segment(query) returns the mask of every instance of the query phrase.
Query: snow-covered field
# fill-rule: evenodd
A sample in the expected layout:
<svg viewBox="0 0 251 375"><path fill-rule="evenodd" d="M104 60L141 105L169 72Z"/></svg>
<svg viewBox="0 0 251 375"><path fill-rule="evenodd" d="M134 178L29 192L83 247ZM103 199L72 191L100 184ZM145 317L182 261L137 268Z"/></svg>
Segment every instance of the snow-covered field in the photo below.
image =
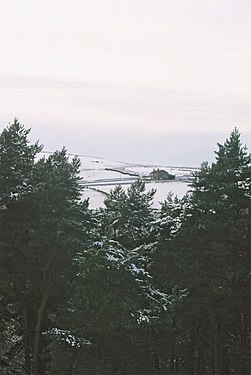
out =
<svg viewBox="0 0 251 375"><path fill-rule="evenodd" d="M189 185L187 183L179 181L171 181L169 182L154 182L146 184L146 191L147 191L153 188L157 190L156 191L153 202L153 208L160 208L160 202L163 202L167 196L168 192L172 192L179 197L183 197L189 189ZM82 195L84 199L89 198L90 206L91 209L99 208L104 206L103 201L106 195L103 193L108 193L110 190L115 188L116 184L112 185L98 186L99 191L94 190L89 188L85 188ZM126 189L131 185L129 184L122 184L123 188Z"/></svg>
<svg viewBox="0 0 251 375"><path fill-rule="evenodd" d="M90 204L90 208L94 209L100 207L104 206L103 201L107 193L116 186L121 184L125 190L128 188L132 182L139 178L142 178L149 175L149 173L158 168L163 169L170 173L175 175L175 181L146 181L146 190L156 189L156 192L153 203L153 208L160 208L160 202L164 201L170 191L179 197L182 197L189 189L188 179L191 178L195 168L152 165L142 165L109 160L104 159L97 157L83 156L79 156L81 160L81 170L80 175L82 178L82 185L85 187L83 193L83 199L89 198Z"/></svg>
<svg viewBox="0 0 251 375"><path fill-rule="evenodd" d="M169 193L172 192L180 198L186 194L189 189L189 183L193 174L197 169L193 167L181 167L157 165L147 165L128 163L119 161L109 160L98 157L78 155L81 161L80 176L82 179L81 183L83 187L82 199L89 198L89 208L94 209L104 206L104 199L108 193L118 185L122 185L125 190L130 186L130 184L139 178L142 178L146 183L146 190L155 189L156 191L154 198L152 208L161 208L160 202L164 201ZM154 181L147 177L155 169L164 170L175 176L175 180L171 181ZM51 153L45 151L40 154L40 156ZM69 154L70 160L76 155Z"/></svg>

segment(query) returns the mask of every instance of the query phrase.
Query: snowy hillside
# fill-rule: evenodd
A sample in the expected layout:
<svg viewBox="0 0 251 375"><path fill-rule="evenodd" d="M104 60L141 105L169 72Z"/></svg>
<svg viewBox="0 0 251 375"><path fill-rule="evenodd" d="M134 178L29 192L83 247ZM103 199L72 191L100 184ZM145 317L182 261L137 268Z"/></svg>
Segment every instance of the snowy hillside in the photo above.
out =
<svg viewBox="0 0 251 375"><path fill-rule="evenodd" d="M81 163L80 171L81 183L83 187L83 199L89 198L90 208L93 209L104 206L103 200L108 193L118 185L123 185L124 190L128 188L132 182L140 178L144 180L146 184L146 190L156 189L156 192L153 203L153 208L160 208L160 202L164 201L168 193L172 192L179 197L183 197L189 189L189 183L193 175L197 168L191 167L179 167L164 165L156 165L129 163L111 160L93 156L77 155L80 159ZM150 173L155 169L163 170L175 176L175 180L161 180L157 181L150 178ZM40 155L50 154L50 152L43 151ZM70 158L76 156L72 154L69 154Z"/></svg>
<svg viewBox="0 0 251 375"><path fill-rule="evenodd" d="M146 189L149 190L153 188L157 190L155 196L153 207L158 208L160 207L160 202L164 200L169 192L171 191L180 197L184 195L188 191L189 187L188 182L196 168L155 165L147 165L127 163L123 162L103 159L98 157L84 156L80 155L81 165L81 170L80 175L82 178L82 184L85 188L83 194L83 198L89 198L91 208L97 208L103 206L103 201L106 194L117 185L122 185L126 189L134 181L139 178L143 178L146 182ZM154 169L162 169L175 176L175 181L156 181L150 180L148 176Z"/></svg>

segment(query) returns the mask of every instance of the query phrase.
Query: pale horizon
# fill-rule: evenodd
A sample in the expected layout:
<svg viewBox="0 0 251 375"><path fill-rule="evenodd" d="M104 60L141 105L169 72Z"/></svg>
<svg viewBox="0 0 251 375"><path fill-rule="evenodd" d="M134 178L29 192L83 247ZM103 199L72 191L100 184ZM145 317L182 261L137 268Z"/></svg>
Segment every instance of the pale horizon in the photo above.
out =
<svg viewBox="0 0 251 375"><path fill-rule="evenodd" d="M199 166L202 161L213 161L218 142L222 143L236 126L241 133L243 144L251 145L251 56L250 49L251 27L250 21L251 6L248 1L206 1L137 0L111 0L61 1L39 3L29 0L21 3L16 0L0 3L0 39L2 54L0 64L0 131L16 117L23 125L32 128L31 140L40 140L46 150L54 150L65 146L70 153L98 156L109 159L140 163Z"/></svg>

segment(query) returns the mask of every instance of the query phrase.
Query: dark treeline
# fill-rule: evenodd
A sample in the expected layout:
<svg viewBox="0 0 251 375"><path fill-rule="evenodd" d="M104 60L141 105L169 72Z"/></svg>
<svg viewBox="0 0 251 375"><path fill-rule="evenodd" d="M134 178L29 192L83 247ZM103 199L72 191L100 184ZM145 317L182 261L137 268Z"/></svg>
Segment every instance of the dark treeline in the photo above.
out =
<svg viewBox="0 0 251 375"><path fill-rule="evenodd" d="M118 186L105 198L105 208L90 211L87 201L81 200L81 189L79 176L80 162L78 158L68 158L65 148L46 157L40 157L42 146L28 142L29 132L16 119L13 124L4 129L0 136L0 373L4 375L151 375L156 374L179 375L247 375L251 374L251 177L251 157L241 143L239 132L235 129L224 144L218 144L215 161L212 165L204 163L194 177L189 194L181 199L169 194L159 210L153 210L151 206L155 191L146 191L144 181L136 181L126 190Z"/></svg>

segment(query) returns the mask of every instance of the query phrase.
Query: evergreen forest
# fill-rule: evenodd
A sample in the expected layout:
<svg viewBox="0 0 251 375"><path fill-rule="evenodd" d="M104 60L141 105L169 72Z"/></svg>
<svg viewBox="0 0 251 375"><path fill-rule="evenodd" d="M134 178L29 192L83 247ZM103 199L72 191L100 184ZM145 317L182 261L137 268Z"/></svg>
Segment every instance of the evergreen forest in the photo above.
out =
<svg viewBox="0 0 251 375"><path fill-rule="evenodd" d="M169 193L159 210L151 208L155 190L147 191L143 181L137 180L127 190L118 185L105 199L104 209L90 210L88 200L81 199L82 189L79 176L80 160L76 157L70 159L65 148L45 157L41 156L42 146L29 140L30 132L16 119L0 133L0 374L5 375L232 375L251 375L251 157L241 140L240 132L235 128L223 144L217 144L214 163L203 162L193 178L188 194L181 199Z"/></svg>

